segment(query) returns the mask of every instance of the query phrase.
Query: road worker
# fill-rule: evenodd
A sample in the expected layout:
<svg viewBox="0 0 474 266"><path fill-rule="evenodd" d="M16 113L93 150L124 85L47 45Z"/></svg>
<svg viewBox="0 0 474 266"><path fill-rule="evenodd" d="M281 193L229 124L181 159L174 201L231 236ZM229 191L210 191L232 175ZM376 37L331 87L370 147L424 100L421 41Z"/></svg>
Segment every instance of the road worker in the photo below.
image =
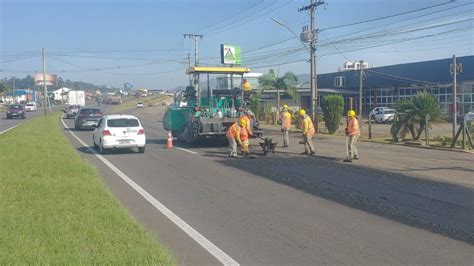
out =
<svg viewBox="0 0 474 266"><path fill-rule="evenodd" d="M343 162L352 162L353 159L358 160L359 158L358 150L357 149L356 144L360 135L360 130L359 123L356 117L354 116L356 115L355 111L351 110L349 110L347 114L348 118L347 126L345 130L346 136L347 136L346 141L346 149L347 153L346 158Z"/></svg>
<svg viewBox="0 0 474 266"><path fill-rule="evenodd" d="M250 136L254 135L253 134L252 130L252 126L251 119L253 118L253 114L250 110L246 109L244 109L242 114L239 119L239 121L243 119L246 123L246 128L249 135Z"/></svg>
<svg viewBox="0 0 474 266"><path fill-rule="evenodd" d="M283 147L287 148L289 145L289 130L291 126L292 120L291 115L288 109L288 105L284 104L283 107L283 109L280 117L281 125L281 131L283 134Z"/></svg>
<svg viewBox="0 0 474 266"><path fill-rule="evenodd" d="M242 150L243 155L247 157L248 155L249 157L249 134L247 121L246 119L242 119L239 121L240 127L240 138Z"/></svg>
<svg viewBox="0 0 474 266"><path fill-rule="evenodd" d="M305 146L305 150L306 151L301 154L306 154L310 156L316 153L315 152L315 151L313 143L312 138L315 133L315 129L310 117L306 114L305 110L301 109L299 112L300 124L300 128L303 132L303 142Z"/></svg>
<svg viewBox="0 0 474 266"><path fill-rule="evenodd" d="M237 145L242 146L241 138L240 133L241 132L240 127L238 123L233 123L229 128L227 132L226 131L226 136L229 142L229 158L237 158Z"/></svg>

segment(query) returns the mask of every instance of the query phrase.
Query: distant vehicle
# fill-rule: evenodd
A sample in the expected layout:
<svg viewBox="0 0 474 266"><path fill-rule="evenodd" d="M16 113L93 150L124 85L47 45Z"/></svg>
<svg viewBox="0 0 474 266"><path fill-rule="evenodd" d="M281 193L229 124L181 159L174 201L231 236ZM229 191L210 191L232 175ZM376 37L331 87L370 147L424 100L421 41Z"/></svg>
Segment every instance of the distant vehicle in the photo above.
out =
<svg viewBox="0 0 474 266"><path fill-rule="evenodd" d="M85 95L84 91L69 91L68 94L68 101L69 105L75 105L84 106L85 104Z"/></svg>
<svg viewBox="0 0 474 266"><path fill-rule="evenodd" d="M375 122L378 123L384 123L393 122L395 119L396 110L395 109L385 108L381 108L374 112L373 117L375 118Z"/></svg>
<svg viewBox="0 0 474 266"><path fill-rule="evenodd" d="M139 108L144 108L144 107L143 103L137 103L136 107Z"/></svg>
<svg viewBox="0 0 474 266"><path fill-rule="evenodd" d="M93 128L97 127L99 121L102 117L103 115L100 109L96 108L87 108L81 107L75 117L75 130L79 130L83 128Z"/></svg>
<svg viewBox="0 0 474 266"><path fill-rule="evenodd" d="M94 146L102 155L107 149L130 148L137 148L139 153L145 153L146 138L144 129L137 117L130 115L105 115L99 122L99 124L93 133L93 140Z"/></svg>
<svg viewBox="0 0 474 266"><path fill-rule="evenodd" d="M120 95L116 95L110 96L110 104L116 105L121 104L122 104L122 95L118 94Z"/></svg>
<svg viewBox="0 0 474 266"><path fill-rule="evenodd" d="M26 104L25 109L27 111L33 112L37 111L37 103L35 102L30 102Z"/></svg>
<svg viewBox="0 0 474 266"><path fill-rule="evenodd" d="M80 106L78 105L70 105L67 110L66 113L66 117L67 119L72 118L74 118L78 112L80 108Z"/></svg>
<svg viewBox="0 0 474 266"><path fill-rule="evenodd" d="M16 118L20 118L24 119L26 118L25 114L25 110L23 105L19 104L14 104L10 105L8 110L7 111L6 118L9 119Z"/></svg>

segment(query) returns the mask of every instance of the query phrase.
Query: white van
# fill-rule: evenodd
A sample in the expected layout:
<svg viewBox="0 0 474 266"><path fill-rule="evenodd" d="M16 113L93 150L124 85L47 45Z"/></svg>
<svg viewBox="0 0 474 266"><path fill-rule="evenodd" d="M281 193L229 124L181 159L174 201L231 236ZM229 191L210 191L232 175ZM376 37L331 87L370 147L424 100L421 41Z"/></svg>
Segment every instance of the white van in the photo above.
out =
<svg viewBox="0 0 474 266"><path fill-rule="evenodd" d="M392 122L395 120L396 110L394 109L386 108L383 108L376 110L373 115L376 123L385 123Z"/></svg>
<svg viewBox="0 0 474 266"><path fill-rule="evenodd" d="M30 112L34 112L37 111L37 106L36 102L30 102L25 105L25 110Z"/></svg>

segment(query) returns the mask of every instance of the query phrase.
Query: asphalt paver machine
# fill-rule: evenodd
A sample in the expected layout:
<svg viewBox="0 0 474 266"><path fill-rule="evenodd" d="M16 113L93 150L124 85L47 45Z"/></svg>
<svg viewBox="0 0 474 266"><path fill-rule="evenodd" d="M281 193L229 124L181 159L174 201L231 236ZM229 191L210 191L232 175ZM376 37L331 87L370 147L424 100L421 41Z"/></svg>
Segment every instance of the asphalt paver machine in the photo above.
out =
<svg viewBox="0 0 474 266"><path fill-rule="evenodd" d="M243 79L243 75L249 72L250 68L238 67L219 67L195 66L187 69L186 74L192 75L199 80L199 75L207 75L207 87L201 88L197 82L195 86L189 86L183 91L175 93L174 100L165 113L163 119L163 125L165 129L172 132L174 136L181 140L189 143L205 139L212 139L225 138L225 134L227 130L233 123L238 122L238 119L241 115L240 110L250 107L248 98L251 92L245 92L240 85L234 86L234 77L240 77L241 82ZM210 88L209 75L217 75L230 75L231 84L230 88L224 89ZM253 119L252 122L253 132L255 136L261 136L262 132L258 122Z"/></svg>

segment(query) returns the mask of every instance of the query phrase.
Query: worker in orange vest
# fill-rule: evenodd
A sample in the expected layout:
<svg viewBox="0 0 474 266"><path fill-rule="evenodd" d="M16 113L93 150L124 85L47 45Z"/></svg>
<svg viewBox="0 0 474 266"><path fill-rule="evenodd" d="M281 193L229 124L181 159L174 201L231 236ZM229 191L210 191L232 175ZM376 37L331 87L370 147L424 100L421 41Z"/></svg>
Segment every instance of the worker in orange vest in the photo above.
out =
<svg viewBox="0 0 474 266"><path fill-rule="evenodd" d="M288 106L285 104L284 103L283 108L280 118L281 124L281 130L283 134L283 147L287 148L289 145L289 130L291 126L292 121L291 115L288 110Z"/></svg>
<svg viewBox="0 0 474 266"><path fill-rule="evenodd" d="M315 154L315 151L313 143L312 138L315 133L315 129L310 117L306 114L305 110L301 109L299 112L300 122L300 128L303 132L303 142L305 146L305 150L306 151L301 154L306 154L309 156Z"/></svg>
<svg viewBox="0 0 474 266"><path fill-rule="evenodd" d="M249 149L249 134L247 120L245 119L241 119L239 123L240 123L240 138L242 150L243 155L247 157L250 154Z"/></svg>
<svg viewBox="0 0 474 266"><path fill-rule="evenodd" d="M226 136L229 142L229 158L237 158L237 144L239 144L239 146L242 146L241 138L240 134L241 132L240 127L237 123L233 123L229 128L226 133Z"/></svg>
<svg viewBox="0 0 474 266"><path fill-rule="evenodd" d="M358 150L357 149L356 144L360 135L360 130L359 123L356 117L354 116L356 115L355 111L351 110L349 110L347 115L348 117L347 128L346 126L345 132L347 137L346 140L346 147L347 154L346 158L343 162L352 162L353 159L358 160L359 158Z"/></svg>
<svg viewBox="0 0 474 266"><path fill-rule="evenodd" d="M253 135L251 124L251 119L253 118L253 114L250 110L246 109L244 109L242 114L239 119L239 121L243 119L246 123L246 128L250 136Z"/></svg>

